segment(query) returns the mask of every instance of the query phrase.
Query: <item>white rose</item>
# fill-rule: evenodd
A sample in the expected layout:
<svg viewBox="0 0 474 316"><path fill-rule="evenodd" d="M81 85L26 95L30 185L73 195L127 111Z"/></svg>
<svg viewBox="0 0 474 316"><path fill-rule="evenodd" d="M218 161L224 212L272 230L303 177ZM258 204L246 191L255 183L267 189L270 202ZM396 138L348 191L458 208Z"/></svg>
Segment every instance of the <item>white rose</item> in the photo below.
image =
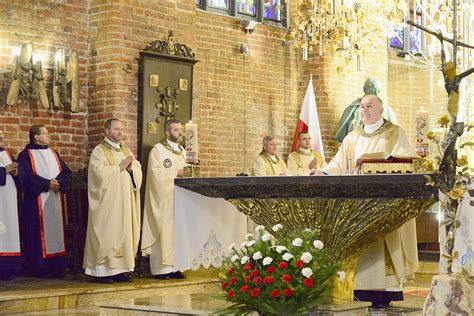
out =
<svg viewBox="0 0 474 316"><path fill-rule="evenodd" d="M300 259L305 263L309 263L313 258L311 254L308 252L304 252L301 257Z"/></svg>
<svg viewBox="0 0 474 316"><path fill-rule="evenodd" d="M314 247L317 249L323 249L324 245L322 241L318 240L315 240L313 243Z"/></svg>
<svg viewBox="0 0 474 316"><path fill-rule="evenodd" d="M272 262L274 260L270 257L265 257L263 260L263 265L270 265Z"/></svg>
<svg viewBox="0 0 474 316"><path fill-rule="evenodd" d="M296 246L297 247L301 247L303 243L303 240L300 238L296 238L292 241L292 245Z"/></svg>
<svg viewBox="0 0 474 316"><path fill-rule="evenodd" d="M233 263L237 261L238 259L239 261L239 256L237 255L235 255L231 257L231 262Z"/></svg>
<svg viewBox="0 0 474 316"><path fill-rule="evenodd" d="M233 251L235 249L236 245L235 243L231 243L233 244L229 245L228 249L230 250L228 251Z"/></svg>
<svg viewBox="0 0 474 316"><path fill-rule="evenodd" d="M302 270L302 274L307 278L311 277L313 275L313 271L309 268L303 268Z"/></svg>
<svg viewBox="0 0 474 316"><path fill-rule="evenodd" d="M346 276L345 272L343 271L338 271L337 273L340 281L344 281Z"/></svg>
<svg viewBox="0 0 474 316"><path fill-rule="evenodd" d="M276 232L284 227L280 224L276 224L276 225L272 227L272 230Z"/></svg>
<svg viewBox="0 0 474 316"><path fill-rule="evenodd" d="M282 258L284 259L282 260L288 261L294 257L293 255L289 253L285 253Z"/></svg>
<svg viewBox="0 0 474 316"><path fill-rule="evenodd" d="M283 251L287 251L287 248L284 246L276 246L276 250L278 253L282 253Z"/></svg>
<svg viewBox="0 0 474 316"><path fill-rule="evenodd" d="M251 240L247 242L246 246L249 247L251 247L256 244L255 240Z"/></svg>
<svg viewBox="0 0 474 316"><path fill-rule="evenodd" d="M266 242L270 240L271 239L271 235L267 233L262 236L262 241Z"/></svg>
<svg viewBox="0 0 474 316"><path fill-rule="evenodd" d="M256 232L262 231L266 228L262 225L258 225L255 229Z"/></svg>
<svg viewBox="0 0 474 316"><path fill-rule="evenodd" d="M246 240L250 240L254 239L254 235L250 233L246 234L245 238Z"/></svg>
<svg viewBox="0 0 474 316"><path fill-rule="evenodd" d="M247 241L245 241L241 243L240 246L241 249L245 249L246 245L247 245Z"/></svg>
<svg viewBox="0 0 474 316"><path fill-rule="evenodd" d="M260 251L259 251L255 253L252 258L255 260L258 260L262 258L262 255Z"/></svg>
<svg viewBox="0 0 474 316"><path fill-rule="evenodd" d="M246 264L249 259L249 257L247 256L245 256L241 258L241 264Z"/></svg>

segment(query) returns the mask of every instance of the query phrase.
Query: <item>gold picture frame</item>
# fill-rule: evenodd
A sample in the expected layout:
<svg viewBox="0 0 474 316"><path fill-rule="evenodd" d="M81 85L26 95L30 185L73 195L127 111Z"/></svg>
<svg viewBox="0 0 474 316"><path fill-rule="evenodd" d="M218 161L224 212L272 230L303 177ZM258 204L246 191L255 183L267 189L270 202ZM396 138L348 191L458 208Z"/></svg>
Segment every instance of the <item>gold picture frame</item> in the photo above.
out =
<svg viewBox="0 0 474 316"><path fill-rule="evenodd" d="M155 74L151 74L149 77L149 86L152 87L158 87L159 85L159 75Z"/></svg>
<svg viewBox="0 0 474 316"><path fill-rule="evenodd" d="M183 91L187 91L188 89L188 81L189 80L185 79L180 78L179 81L179 90Z"/></svg>

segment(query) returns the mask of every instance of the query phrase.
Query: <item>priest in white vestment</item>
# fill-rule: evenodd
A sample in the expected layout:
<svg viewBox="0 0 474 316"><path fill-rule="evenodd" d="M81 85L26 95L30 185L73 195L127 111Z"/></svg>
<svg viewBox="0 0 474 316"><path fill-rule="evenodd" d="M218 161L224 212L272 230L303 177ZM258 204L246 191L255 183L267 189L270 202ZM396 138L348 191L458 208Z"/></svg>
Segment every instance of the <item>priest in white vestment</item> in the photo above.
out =
<svg viewBox="0 0 474 316"><path fill-rule="evenodd" d="M94 276L99 283L132 282L131 273L135 266L135 257L137 253L140 234L140 188L142 180L141 166L128 147L121 145L123 133L123 123L117 119L108 119L105 124L105 138L103 142L95 147L90 158L88 172L88 190L89 212L86 242L83 266L87 275Z"/></svg>
<svg viewBox="0 0 474 316"><path fill-rule="evenodd" d="M17 195L17 186L16 186L18 171L18 164L13 159L9 151L2 147L4 135L0 129L0 281L8 281L12 279L17 271L20 267L21 263L20 237L19 228Z"/></svg>
<svg viewBox="0 0 474 316"><path fill-rule="evenodd" d="M161 142L153 146L150 152L148 162L144 211L144 219L142 233L141 249L143 254L150 256L150 269L152 274L159 279L180 279L185 277L181 272L174 269L174 212L173 201L174 179L183 176L183 169L185 165L185 150L179 143L182 136L182 125L177 119L169 119L165 124L165 132L166 138Z"/></svg>
<svg viewBox="0 0 474 316"><path fill-rule="evenodd" d="M372 243L363 252L359 261L355 276L355 297L360 300L373 302L373 306L386 306L392 301L403 300L403 284L414 278L414 274L418 269L417 243L415 223L414 219L406 223L400 228L386 235L384 239ZM382 102L376 95L367 95L361 99L360 114L364 126L353 131L345 137L337 153L327 166L318 174L339 175L348 174L348 171L353 170L357 159L365 153L385 153L398 156L413 156L406 134L402 128L383 119L383 107Z"/></svg>
<svg viewBox="0 0 474 316"><path fill-rule="evenodd" d="M288 175L296 176L311 175L326 165L326 163L322 155L311 148L311 135L307 132L300 132L298 136L298 142L299 146L297 150L293 152L288 156L287 167L287 171Z"/></svg>
<svg viewBox="0 0 474 316"><path fill-rule="evenodd" d="M275 176L286 175L286 165L282 159L277 155L278 146L277 145L277 140L272 136L268 135L263 138L262 142L263 148L259 155L255 159L252 168L252 176Z"/></svg>

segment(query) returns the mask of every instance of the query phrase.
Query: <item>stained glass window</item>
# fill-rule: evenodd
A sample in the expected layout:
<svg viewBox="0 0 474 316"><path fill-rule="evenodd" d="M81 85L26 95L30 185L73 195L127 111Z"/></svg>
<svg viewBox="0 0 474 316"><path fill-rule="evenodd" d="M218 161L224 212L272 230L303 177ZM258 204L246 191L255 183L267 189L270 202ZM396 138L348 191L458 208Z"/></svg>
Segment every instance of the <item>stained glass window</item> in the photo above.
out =
<svg viewBox="0 0 474 316"><path fill-rule="evenodd" d="M272 20L275 21L280 22L281 20L282 10L282 6L281 1L283 0L264 0L264 19Z"/></svg>
<svg viewBox="0 0 474 316"><path fill-rule="evenodd" d="M208 6L214 8L218 9L227 10L229 9L229 0L208 0Z"/></svg>
<svg viewBox="0 0 474 316"><path fill-rule="evenodd" d="M422 51L422 31L418 28L411 26L409 28L409 48L408 46L409 51L416 54L417 53L421 53ZM417 3L416 10L416 11L411 9L410 12L410 20L413 21L419 25L422 25L422 14L420 6Z"/></svg>
<svg viewBox="0 0 474 316"><path fill-rule="evenodd" d="M196 4L197 6L201 6L201 0L196 0Z"/></svg>
<svg viewBox="0 0 474 316"><path fill-rule="evenodd" d="M237 0L236 3L237 12L240 14L248 15L252 16L256 16L257 8L257 0Z"/></svg>
<svg viewBox="0 0 474 316"><path fill-rule="evenodd" d="M395 30L395 32L398 33L394 36L390 38L390 47L399 50L404 50L404 33L405 33L403 28Z"/></svg>

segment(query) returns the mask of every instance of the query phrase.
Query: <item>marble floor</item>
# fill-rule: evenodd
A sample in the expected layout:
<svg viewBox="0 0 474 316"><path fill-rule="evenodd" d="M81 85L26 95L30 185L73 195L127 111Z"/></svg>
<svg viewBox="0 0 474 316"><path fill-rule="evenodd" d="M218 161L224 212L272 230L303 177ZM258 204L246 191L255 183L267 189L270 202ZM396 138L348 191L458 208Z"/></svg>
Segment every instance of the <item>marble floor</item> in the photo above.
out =
<svg viewBox="0 0 474 316"><path fill-rule="evenodd" d="M16 315L147 315L156 310L156 306L167 306L168 311L181 311L177 314L186 314L182 312L193 310L198 314L206 314L224 307L226 303L212 298L219 290L219 285L214 272L210 273L188 273L186 280L158 280L148 277L134 280L133 283L120 283L109 285L89 282L82 277L76 280L71 278L63 280L33 279L20 278L8 283L0 283L0 314L9 313ZM398 315L422 315L422 307L429 291L431 278L437 271L437 263L427 262L420 265L420 271L415 282L406 286L404 290L405 301L393 303L393 307L386 309L371 309L369 315L391 316Z"/></svg>

